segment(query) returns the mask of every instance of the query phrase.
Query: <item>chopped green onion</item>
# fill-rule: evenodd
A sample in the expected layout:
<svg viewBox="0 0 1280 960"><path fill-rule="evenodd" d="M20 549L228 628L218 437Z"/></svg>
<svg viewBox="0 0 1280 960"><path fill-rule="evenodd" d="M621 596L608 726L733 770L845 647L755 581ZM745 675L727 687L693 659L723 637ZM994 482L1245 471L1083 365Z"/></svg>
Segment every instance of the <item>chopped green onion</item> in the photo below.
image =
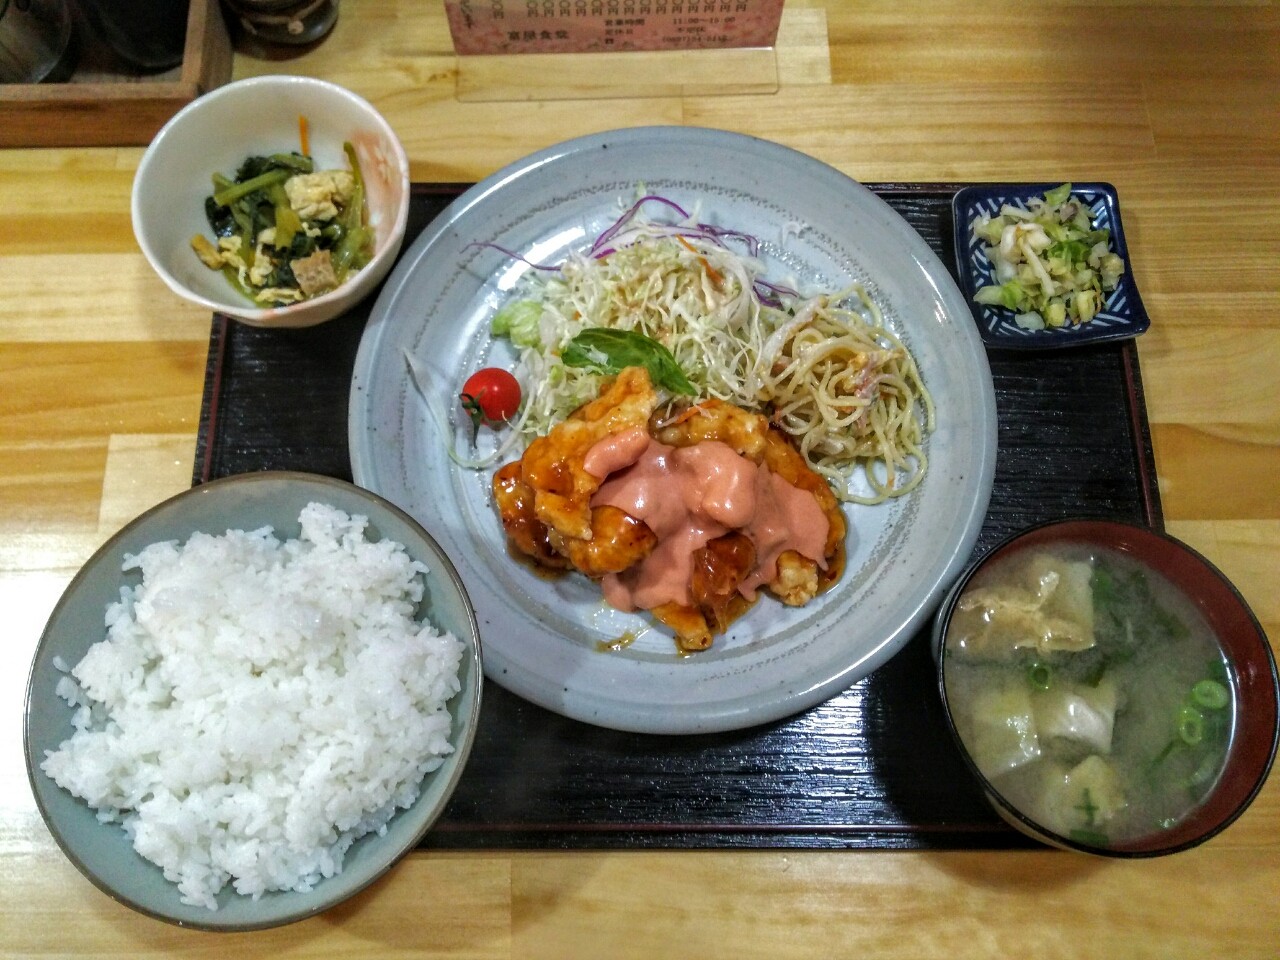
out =
<svg viewBox="0 0 1280 960"><path fill-rule="evenodd" d="M1082 791L1082 802L1073 808L1082 813L1086 823L1090 828L1094 826L1098 808L1092 799L1090 791L1087 788Z"/></svg>
<svg viewBox="0 0 1280 960"><path fill-rule="evenodd" d="M1186 705L1179 710L1178 723L1178 733L1183 742L1189 745L1196 745L1202 741L1204 732L1204 716L1195 706Z"/></svg>
<svg viewBox="0 0 1280 960"><path fill-rule="evenodd" d="M1204 679L1193 685L1191 693L1193 702L1199 706L1214 710L1220 710L1226 707L1230 702L1230 692L1226 686L1214 679Z"/></svg>
<svg viewBox="0 0 1280 960"><path fill-rule="evenodd" d="M1028 676L1032 686L1040 690L1048 690L1051 685L1052 672L1049 666L1040 662L1035 662L1030 667L1028 671Z"/></svg>
<svg viewBox="0 0 1280 960"><path fill-rule="evenodd" d="M1196 769L1188 778L1186 785L1190 788L1200 787L1210 782L1218 771L1222 762L1222 752L1210 750L1202 759Z"/></svg>

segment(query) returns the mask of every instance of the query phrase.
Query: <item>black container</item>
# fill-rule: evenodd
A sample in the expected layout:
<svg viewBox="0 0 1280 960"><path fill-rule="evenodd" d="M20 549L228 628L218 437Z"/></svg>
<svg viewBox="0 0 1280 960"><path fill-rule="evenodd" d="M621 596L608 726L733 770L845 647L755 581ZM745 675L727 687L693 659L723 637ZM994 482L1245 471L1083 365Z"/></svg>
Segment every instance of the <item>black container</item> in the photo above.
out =
<svg viewBox="0 0 1280 960"><path fill-rule="evenodd" d="M104 42L123 60L141 72L158 72L178 66L183 60L189 5L189 0L77 0L89 29Z"/></svg>
<svg viewBox="0 0 1280 960"><path fill-rule="evenodd" d="M224 4L230 16L238 25L244 39L267 45L303 46L320 40L331 30L338 16L338 0L224 0Z"/></svg>
<svg viewBox="0 0 1280 960"><path fill-rule="evenodd" d="M0 83L53 83L66 81L74 70L79 55L71 0L0 0Z"/></svg>

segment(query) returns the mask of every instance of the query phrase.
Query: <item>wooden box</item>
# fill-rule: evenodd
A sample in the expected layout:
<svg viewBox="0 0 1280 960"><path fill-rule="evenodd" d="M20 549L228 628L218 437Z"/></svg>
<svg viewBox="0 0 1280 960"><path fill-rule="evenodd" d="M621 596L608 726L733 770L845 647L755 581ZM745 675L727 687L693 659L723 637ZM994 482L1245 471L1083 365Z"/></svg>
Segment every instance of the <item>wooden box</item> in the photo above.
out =
<svg viewBox="0 0 1280 960"><path fill-rule="evenodd" d="M184 56L180 67L155 75L112 75L79 68L68 82L41 84L0 84L0 147L107 146L145 145L172 115L187 103L230 79L232 64L232 41L218 0L191 0L187 23Z"/></svg>

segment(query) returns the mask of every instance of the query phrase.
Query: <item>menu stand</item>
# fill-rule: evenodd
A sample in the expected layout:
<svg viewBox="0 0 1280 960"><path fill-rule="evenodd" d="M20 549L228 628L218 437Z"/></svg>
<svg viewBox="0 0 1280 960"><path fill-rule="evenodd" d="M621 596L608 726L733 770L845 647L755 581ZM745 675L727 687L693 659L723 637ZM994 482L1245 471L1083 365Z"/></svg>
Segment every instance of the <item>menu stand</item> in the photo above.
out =
<svg viewBox="0 0 1280 960"><path fill-rule="evenodd" d="M496 0L486 4L445 0L457 61L456 96L462 102L605 99L775 93L780 85L775 43L784 0L558 0L518 4Z"/></svg>

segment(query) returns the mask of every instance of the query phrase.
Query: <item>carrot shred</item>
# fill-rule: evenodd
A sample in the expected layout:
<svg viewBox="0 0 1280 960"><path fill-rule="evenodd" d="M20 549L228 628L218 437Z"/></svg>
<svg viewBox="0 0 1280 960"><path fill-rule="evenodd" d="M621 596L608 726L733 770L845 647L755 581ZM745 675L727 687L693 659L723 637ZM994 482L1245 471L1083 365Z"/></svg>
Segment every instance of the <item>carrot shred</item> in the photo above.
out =
<svg viewBox="0 0 1280 960"><path fill-rule="evenodd" d="M308 121L305 115L300 115L298 119L299 123L300 146L302 155L306 156L310 156L309 137L309 126Z"/></svg>
<svg viewBox="0 0 1280 960"><path fill-rule="evenodd" d="M706 271L709 277L715 284L720 285L723 283L723 277L716 269L712 267L706 259L698 253L697 249L694 247L683 237L676 235L676 239L691 252L696 255Z"/></svg>

